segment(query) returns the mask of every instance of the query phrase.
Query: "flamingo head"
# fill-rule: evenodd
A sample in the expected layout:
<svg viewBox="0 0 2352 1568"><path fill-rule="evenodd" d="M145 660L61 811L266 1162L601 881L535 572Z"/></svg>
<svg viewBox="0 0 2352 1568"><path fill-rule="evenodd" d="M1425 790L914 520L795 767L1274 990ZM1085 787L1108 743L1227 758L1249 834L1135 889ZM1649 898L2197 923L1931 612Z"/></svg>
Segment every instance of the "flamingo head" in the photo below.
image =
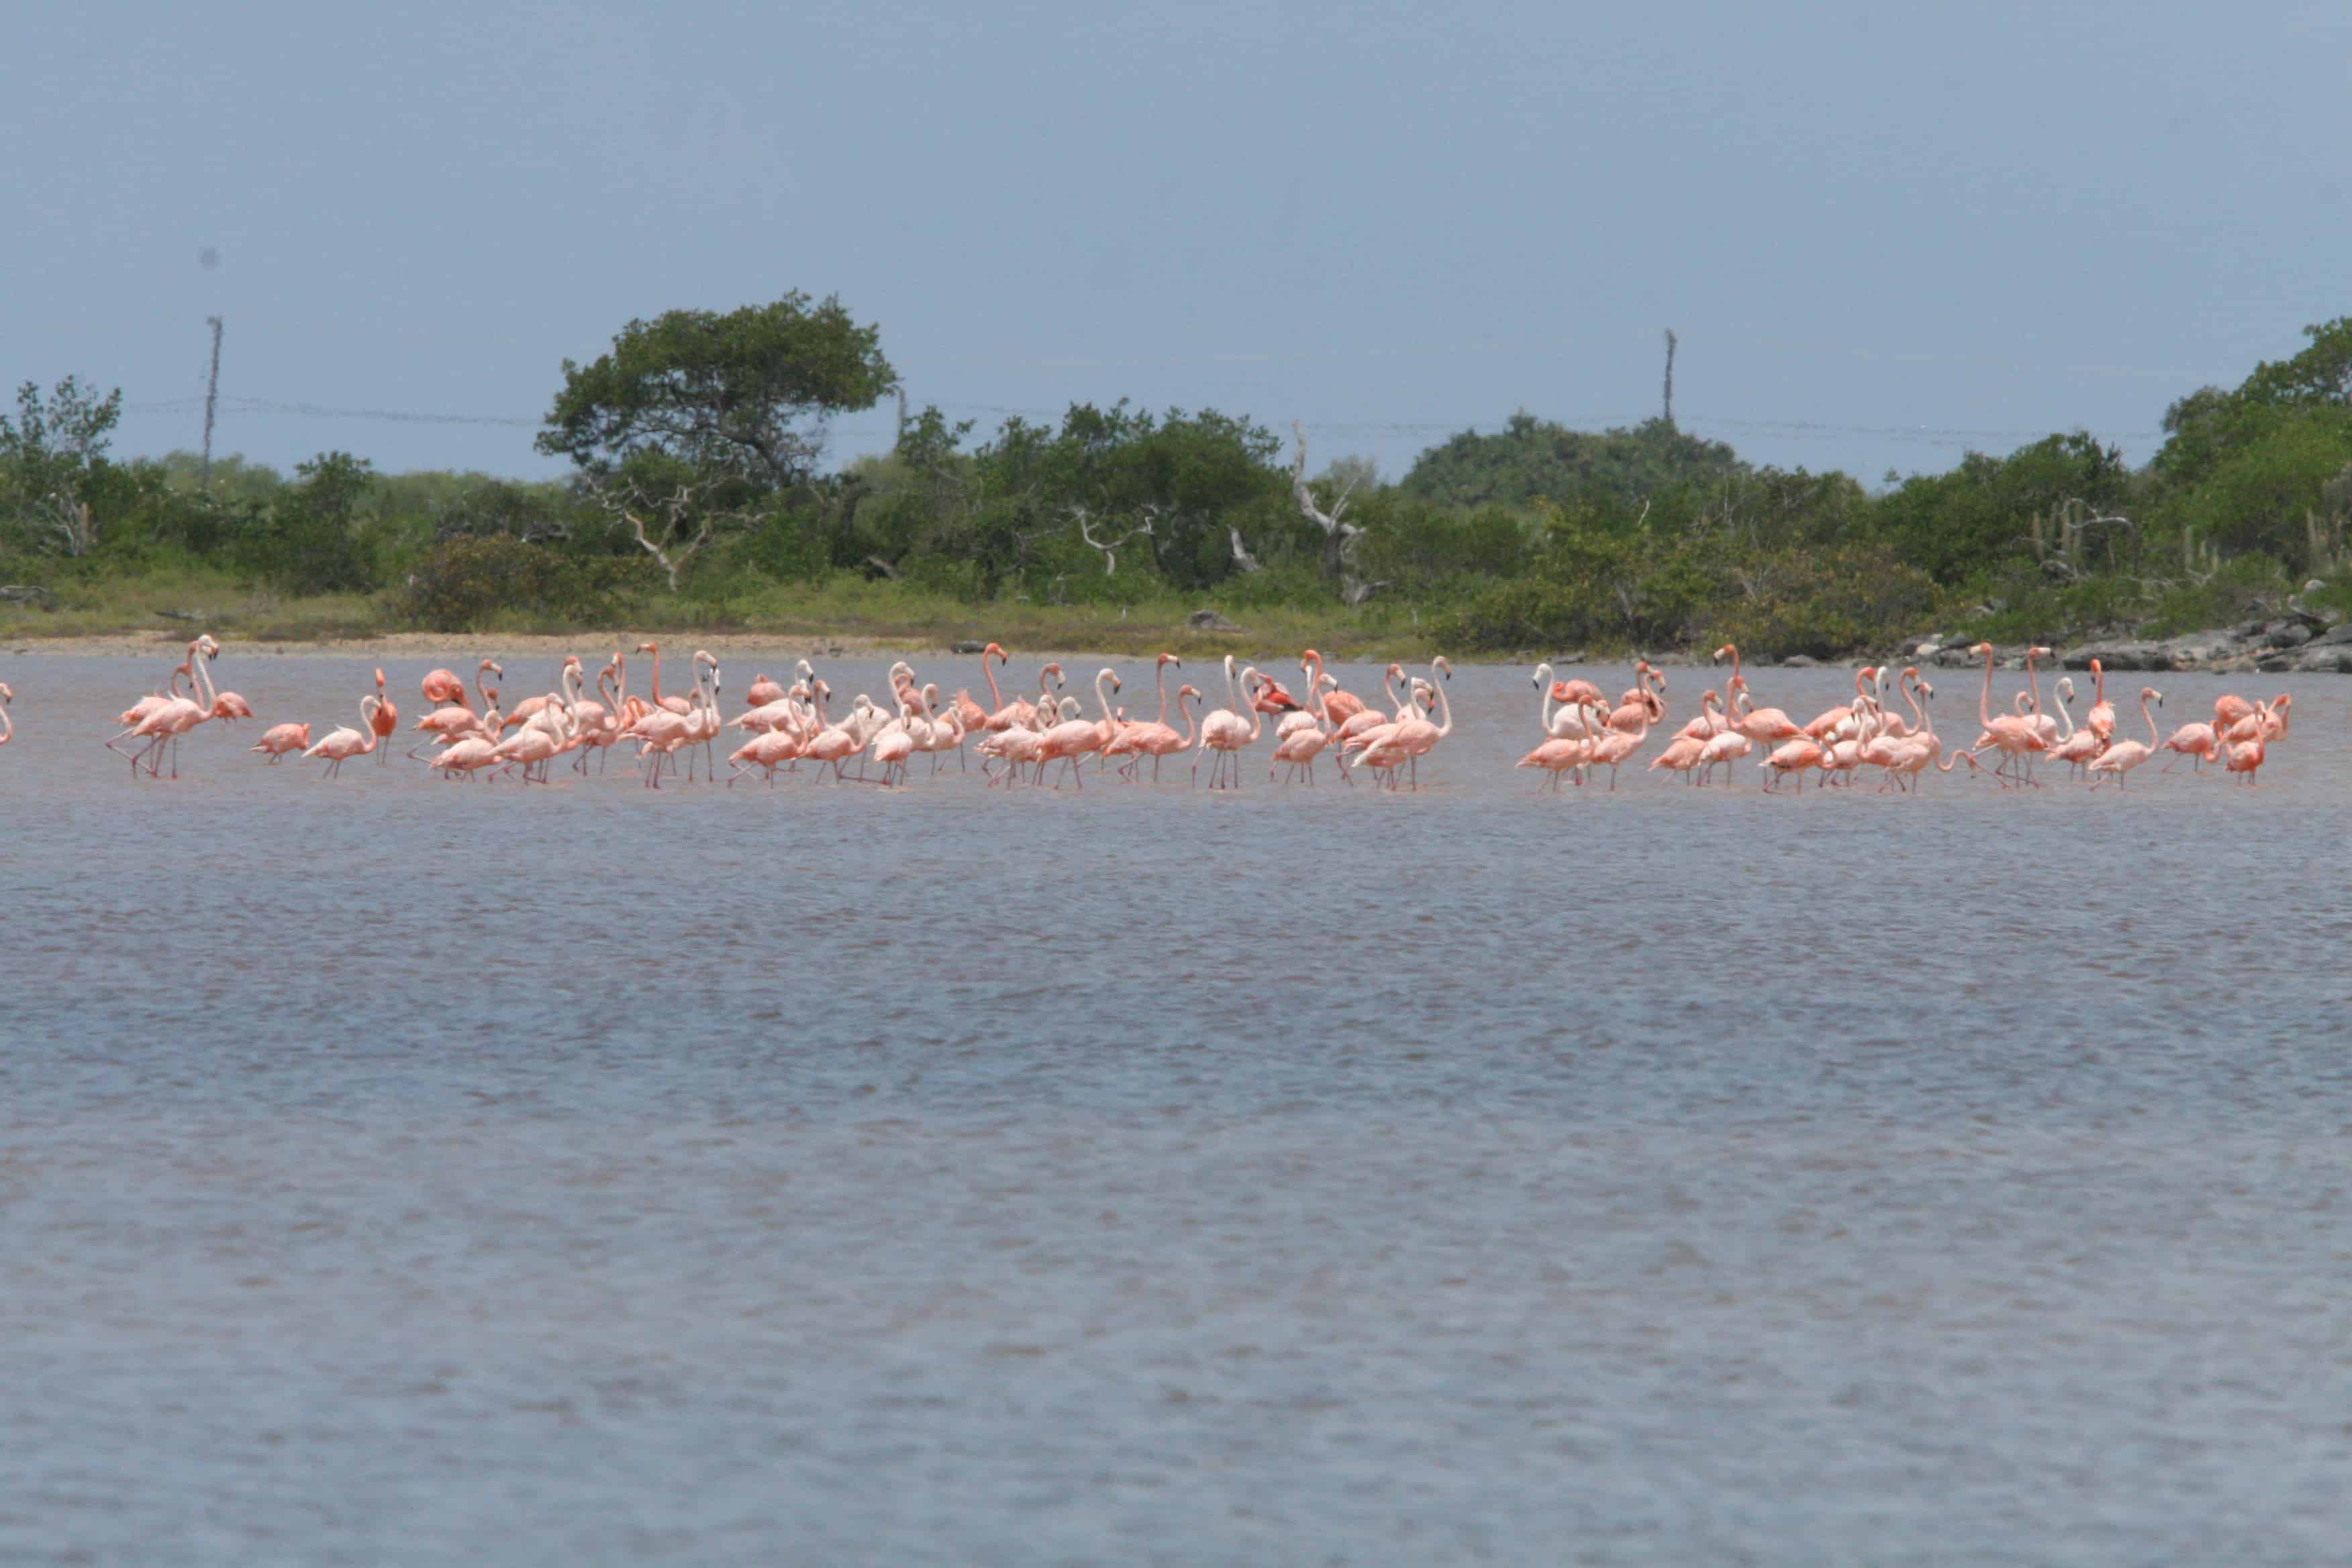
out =
<svg viewBox="0 0 2352 1568"><path fill-rule="evenodd" d="M1717 649L1710 657L1710 663L1717 663L1727 657L1736 657L1737 650L1735 645L1726 644Z"/></svg>
<svg viewBox="0 0 2352 1568"><path fill-rule="evenodd" d="M504 674L503 666L492 659L484 658L478 668L478 674L486 672L497 675L502 680Z"/></svg>
<svg viewBox="0 0 2352 1568"><path fill-rule="evenodd" d="M1982 655L1990 658L1995 651L1992 644L1988 641L1981 641L1978 644L1973 646L1969 651L1973 655Z"/></svg>
<svg viewBox="0 0 2352 1568"><path fill-rule="evenodd" d="M1052 675L1057 688L1064 683L1064 672L1062 665L1056 661L1042 667L1041 675Z"/></svg>
<svg viewBox="0 0 2352 1568"><path fill-rule="evenodd" d="M2163 706L2163 697L2161 692L2150 688L2144 688L2142 694L2143 700L2153 700L2156 706Z"/></svg>
<svg viewBox="0 0 2352 1568"><path fill-rule="evenodd" d="M2045 658L2051 657L2053 650L2047 647L2034 646L2028 648L2026 656L2029 659L2039 658Z"/></svg>
<svg viewBox="0 0 2352 1568"><path fill-rule="evenodd" d="M1163 652L1157 657L1156 668L1164 667L1171 664L1181 668L1181 659L1172 652Z"/></svg>
<svg viewBox="0 0 2352 1568"><path fill-rule="evenodd" d="M1180 702L1187 695L1197 697L1202 695L1198 689L1188 682L1181 685L1177 696Z"/></svg>
<svg viewBox="0 0 2352 1568"><path fill-rule="evenodd" d="M384 675L380 667L374 669L374 681L380 691L383 689L386 683Z"/></svg>

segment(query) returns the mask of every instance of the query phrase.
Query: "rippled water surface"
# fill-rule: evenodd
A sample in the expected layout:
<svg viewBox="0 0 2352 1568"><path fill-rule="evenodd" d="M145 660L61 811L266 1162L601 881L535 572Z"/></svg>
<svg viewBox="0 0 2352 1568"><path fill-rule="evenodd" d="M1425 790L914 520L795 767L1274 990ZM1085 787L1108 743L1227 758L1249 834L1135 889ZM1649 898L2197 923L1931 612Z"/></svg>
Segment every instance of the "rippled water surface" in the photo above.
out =
<svg viewBox="0 0 2352 1568"><path fill-rule="evenodd" d="M331 782L243 754L259 727L190 737L178 783L132 782L99 742L167 660L2 657L19 734L0 754L8 966L0 1108L0 1562L354 1563L683 1562L2312 1562L2352 1540L2352 1024L2347 1024L2347 685L2295 680L2294 731L2252 792L2151 764L2126 795L1934 778L1921 796L1686 789L1654 774L1550 798L1508 764L1537 739L1526 673L1465 668L1452 684L1458 728L1411 795L1266 786L1263 745L1238 796L1163 786L995 793L952 771L908 787L641 788L623 771L545 790L441 783L364 758ZM365 662L230 651L215 667L264 717L335 722L372 684ZM1803 716L1837 699L1840 673L1756 671L1759 699ZM2250 681L2165 677L2167 729ZM1941 671L1943 729L1974 734L1975 681ZM838 691L884 690L879 662L828 668ZM423 662L386 667L409 718ZM730 692L791 661L731 660ZM1670 672L1678 723L1701 674Z"/></svg>

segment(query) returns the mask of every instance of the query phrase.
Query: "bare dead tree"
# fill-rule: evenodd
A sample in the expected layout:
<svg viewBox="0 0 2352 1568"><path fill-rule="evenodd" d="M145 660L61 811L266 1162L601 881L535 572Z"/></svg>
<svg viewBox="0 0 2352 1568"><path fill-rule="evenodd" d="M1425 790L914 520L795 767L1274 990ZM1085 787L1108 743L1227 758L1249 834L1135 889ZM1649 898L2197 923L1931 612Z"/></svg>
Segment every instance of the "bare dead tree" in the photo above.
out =
<svg viewBox="0 0 2352 1568"><path fill-rule="evenodd" d="M1245 574L1262 570L1261 563L1247 551L1237 526L1229 525L1229 533L1232 554L1236 569Z"/></svg>
<svg viewBox="0 0 2352 1568"><path fill-rule="evenodd" d="M1166 510L1156 504L1145 504L1140 510L1141 521L1116 539L1108 542L1096 538L1092 531L1094 520L1087 508L1074 505L1067 509L1068 518L1076 522L1085 543L1105 554L1106 576L1116 574L1116 551L1138 537L1149 539L1154 537L1156 525ZM1109 525L1105 523L1106 533Z"/></svg>
<svg viewBox="0 0 2352 1568"><path fill-rule="evenodd" d="M665 495L650 495L634 480L599 491L599 502L629 522L641 547L653 555L665 571L671 591L677 591L684 567L709 541L719 521L726 520L742 521L750 514L740 511L703 511L693 537L680 547L678 541L681 531L694 512L694 497L708 485L681 485ZM643 513L660 513L660 542L649 537Z"/></svg>
<svg viewBox="0 0 2352 1568"><path fill-rule="evenodd" d="M45 498L39 533L55 536L55 547L68 556L78 558L89 554L97 543L94 524L89 505L62 494L54 492Z"/></svg>
<svg viewBox="0 0 2352 1568"><path fill-rule="evenodd" d="M1343 520L1355 486L1352 479L1327 509L1318 503L1306 478L1307 448L1301 421L1293 421L1297 449L1291 473L1293 495L1303 515L1325 535L1324 574L1341 583L1344 596L1352 573L1354 548L1365 531Z"/></svg>

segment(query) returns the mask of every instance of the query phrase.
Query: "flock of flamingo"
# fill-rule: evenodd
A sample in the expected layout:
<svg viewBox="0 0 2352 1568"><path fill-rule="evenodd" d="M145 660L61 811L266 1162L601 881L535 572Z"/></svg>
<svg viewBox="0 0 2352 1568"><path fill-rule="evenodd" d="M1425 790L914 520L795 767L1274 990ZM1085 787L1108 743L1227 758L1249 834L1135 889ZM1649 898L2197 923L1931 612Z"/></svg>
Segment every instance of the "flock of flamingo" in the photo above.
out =
<svg viewBox="0 0 2352 1568"><path fill-rule="evenodd" d="M649 697L628 693L626 657L617 650L595 676L593 699L580 658L564 659L553 689L500 709L502 665L481 659L470 689L454 670L434 669L420 683L427 710L410 728L408 757L451 779L509 776L545 784L559 757L582 773L629 742L646 788L677 773L717 782L717 745L728 741L729 784L810 763L834 779L903 785L917 754L968 760L976 750L989 785L1064 784L1081 789L1087 759L1134 784L1147 757L1156 782L1162 759L1190 752L1195 785L1203 756L1214 752L1210 788L1239 788L1243 753L1274 729L1270 772L1314 784L1316 763L1328 752L1346 783L1361 768L1382 788L1418 788L1418 763L1454 733L1446 658L1433 658L1425 678L1388 664L1380 703L1344 690L1313 648L1299 658L1304 702L1263 670L1223 658L1224 707L1200 712L1204 694L1187 682L1172 694L1183 731L1168 723L1170 652L1156 659L1157 717L1139 720L1113 702L1124 683L1107 667L1093 680L1098 716L1087 717L1056 662L1041 666L1035 700L1000 691L995 672L1010 657L992 642L982 656L987 708L964 689L947 698L902 661L891 667L887 705L858 693L840 718L829 716L833 689L803 658L789 689L760 675L740 714L723 717L719 659L698 649L690 696L661 692L659 646L647 641L635 650L652 657ZM2147 742L2122 737L2095 659L2094 701L2078 729L2070 677L2056 681L2057 715L2043 711L2036 664L2050 649L2027 651L2027 683L2006 711L1992 708L1993 647L1981 643L1980 732L1969 746L1948 745L1933 726L1933 687L1908 667L1893 682L1909 716L1888 709L1885 666L1857 670L1853 699L1801 724L1779 709L1755 706L1736 646L1716 650L1732 673L1647 765L1703 787L1758 751L1768 793L1790 779L1846 785L1875 768L1883 789L1916 789L1919 778L1965 763L2005 787L2032 787L2037 760L2060 760L2092 784L2116 784L2161 750L2253 783L2271 744L2287 737L2292 699L2220 698L2212 718L2160 736L2148 705L2164 700L2153 687L2139 693ZM1605 766L1611 788L1666 719L1664 673L1637 660L1633 686L1612 703L1590 680L1555 680L1549 664L1535 669L1542 741L1516 764L1580 786ZM177 743L200 723L255 717L242 696L217 689L209 671L221 648L208 634L193 641L163 686L122 712L108 748L128 757L133 776L177 775ZM331 777L355 756L389 757L400 720L381 668L358 703L359 721L313 741L310 722L275 723L250 750L275 763L289 754L321 763ZM0 744L10 739L9 687L0 683Z"/></svg>
<svg viewBox="0 0 2352 1568"><path fill-rule="evenodd" d="M2075 689L2070 677L2057 680L2058 716L2043 711L2035 661L2051 656L2049 647L2029 647L2024 660L2029 689L2017 692L2011 710L1996 713L1990 702L1995 648L1980 642L1970 651L1985 659L1978 737L1967 747L1947 747L1929 714L1934 690L1914 666L1904 668L1895 681L1911 717L1887 710L1885 666L1856 670L1853 699L1800 724L1780 709L1754 707L1736 646L1725 645L1713 657L1733 662L1723 694L1706 690L1700 710L1649 764L1651 771L1675 772L1699 786L1761 747L1765 790L1792 777L1800 793L1807 773L1820 773L1823 784L1850 784L1866 769L1880 770L1882 790L1913 788L1930 769L1948 773L1963 761L2006 786L2034 786L2033 763L2042 757L2065 762L2072 775L2124 787L2131 772L2161 750L2191 759L2194 770L2212 762L2252 785L2270 745L2288 734L2290 694L2262 702L2227 694L2217 700L2212 721L2187 723L2162 738L2147 705L2164 700L2155 688L2142 688L2139 705L2149 730L2147 742L2116 736L2116 710L2105 696L2102 663L2093 658L2094 702L2079 730L2071 717ZM1548 738L1517 764L1548 771L1556 790L1560 774L1572 773L1580 784L1593 766L1608 765L1613 790L1618 767L1633 755L1664 716L1664 676L1643 661L1636 666L1636 684L1612 709L1590 681L1556 682L1543 694L1541 720ZM1535 671L1539 689L1553 672L1547 664ZM1979 760L1990 753L1998 759L1988 771Z"/></svg>

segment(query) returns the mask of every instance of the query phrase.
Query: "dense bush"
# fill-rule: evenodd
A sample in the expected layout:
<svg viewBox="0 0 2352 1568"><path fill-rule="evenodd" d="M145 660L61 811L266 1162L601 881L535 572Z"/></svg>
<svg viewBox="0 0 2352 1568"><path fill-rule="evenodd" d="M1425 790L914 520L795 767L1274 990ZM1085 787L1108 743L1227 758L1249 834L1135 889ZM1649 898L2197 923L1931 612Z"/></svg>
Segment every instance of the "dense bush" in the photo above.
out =
<svg viewBox="0 0 2352 1568"><path fill-rule="evenodd" d="M503 533L447 538L427 550L412 572L406 595L410 612L424 626L439 632L480 629L503 614L544 616L568 622L611 620L617 611L616 594L633 574L619 563L583 561Z"/></svg>

